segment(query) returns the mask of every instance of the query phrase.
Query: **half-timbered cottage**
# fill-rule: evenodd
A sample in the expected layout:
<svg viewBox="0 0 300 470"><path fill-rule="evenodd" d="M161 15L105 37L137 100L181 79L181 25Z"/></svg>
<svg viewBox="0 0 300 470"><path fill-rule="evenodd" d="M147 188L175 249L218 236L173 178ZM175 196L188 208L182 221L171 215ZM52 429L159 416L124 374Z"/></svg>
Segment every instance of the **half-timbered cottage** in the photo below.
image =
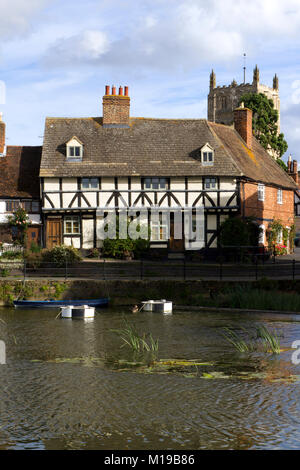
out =
<svg viewBox="0 0 300 470"><path fill-rule="evenodd" d="M43 219L45 227L45 245L49 247L62 243L83 249L98 247L102 245L103 213L133 206L138 210L156 208L171 211L170 226L165 228L163 217L151 226L151 246L176 251L218 247L220 225L226 218L237 215L254 217L259 225L263 227L279 214L287 226L291 227L294 220L293 192L296 184L265 151L252 135L252 112L244 107L235 110L235 128L210 122L204 119L155 119L130 117L130 100L127 87L118 89L107 87L103 102L103 117L77 118L46 118L40 174ZM205 227L204 239L201 243L175 239L172 210L182 210L186 207L194 208L204 204ZM261 237L261 243L266 244L266 239Z"/></svg>

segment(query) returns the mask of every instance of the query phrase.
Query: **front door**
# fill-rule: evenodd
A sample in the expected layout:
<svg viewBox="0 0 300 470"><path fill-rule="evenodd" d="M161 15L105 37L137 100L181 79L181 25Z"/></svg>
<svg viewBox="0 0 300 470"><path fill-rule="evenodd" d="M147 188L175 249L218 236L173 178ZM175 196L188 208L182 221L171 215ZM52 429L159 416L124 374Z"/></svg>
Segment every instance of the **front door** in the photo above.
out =
<svg viewBox="0 0 300 470"><path fill-rule="evenodd" d="M36 245L40 245L40 227L36 226L37 227L31 226L27 228L27 249L30 249L32 245L32 243L35 243Z"/></svg>
<svg viewBox="0 0 300 470"><path fill-rule="evenodd" d="M61 236L62 232L61 227L61 219L48 219L47 222L47 232L46 245L48 249L54 248L53 247L61 244Z"/></svg>
<svg viewBox="0 0 300 470"><path fill-rule="evenodd" d="M170 225L170 234L169 247L171 251L177 251L181 252L184 251L184 240L183 238L179 239L175 239L174 236L174 222L172 221Z"/></svg>

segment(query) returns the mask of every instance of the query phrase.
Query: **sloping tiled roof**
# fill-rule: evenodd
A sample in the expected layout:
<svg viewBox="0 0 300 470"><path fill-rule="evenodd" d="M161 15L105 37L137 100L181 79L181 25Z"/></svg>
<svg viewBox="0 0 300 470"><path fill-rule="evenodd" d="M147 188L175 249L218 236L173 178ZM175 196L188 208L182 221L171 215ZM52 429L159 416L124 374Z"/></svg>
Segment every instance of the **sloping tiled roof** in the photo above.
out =
<svg viewBox="0 0 300 470"><path fill-rule="evenodd" d="M297 189L297 186L293 179L283 170L253 136L252 141L252 150L248 149L245 143L238 133L232 128L228 126L209 122L210 127L224 145L228 153L231 154L242 173L245 177L256 181L260 181L264 183L277 185L293 189Z"/></svg>
<svg viewBox="0 0 300 470"><path fill-rule="evenodd" d="M47 118L46 122L40 176L65 177L114 176L203 176L207 175L226 176L243 176L288 187L294 188L293 180L287 176L254 139L253 152L251 156L243 141L233 128L213 124L204 119L180 119L176 120L166 119L130 118L130 128L103 128L101 118ZM84 145L83 158L82 162L68 162L66 156L66 144L75 135ZM208 142L215 150L214 166L203 167L199 158L199 149ZM269 164L272 169L273 179L270 175Z"/></svg>
<svg viewBox="0 0 300 470"><path fill-rule="evenodd" d="M0 158L0 197L33 198L39 198L40 194L39 175L39 171L42 151L42 147L7 146L6 156Z"/></svg>

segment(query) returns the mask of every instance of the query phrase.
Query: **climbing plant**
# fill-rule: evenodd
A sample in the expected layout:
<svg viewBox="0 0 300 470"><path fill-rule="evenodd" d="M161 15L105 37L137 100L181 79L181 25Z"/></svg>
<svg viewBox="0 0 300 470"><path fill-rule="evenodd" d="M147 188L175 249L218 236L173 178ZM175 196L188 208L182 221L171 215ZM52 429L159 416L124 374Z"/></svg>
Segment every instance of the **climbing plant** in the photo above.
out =
<svg viewBox="0 0 300 470"><path fill-rule="evenodd" d="M13 214L12 216L8 216L8 221L9 225L16 228L17 230L17 236L21 243L24 245L25 243L27 231L28 226L30 222L29 218L26 211L23 208L19 207Z"/></svg>

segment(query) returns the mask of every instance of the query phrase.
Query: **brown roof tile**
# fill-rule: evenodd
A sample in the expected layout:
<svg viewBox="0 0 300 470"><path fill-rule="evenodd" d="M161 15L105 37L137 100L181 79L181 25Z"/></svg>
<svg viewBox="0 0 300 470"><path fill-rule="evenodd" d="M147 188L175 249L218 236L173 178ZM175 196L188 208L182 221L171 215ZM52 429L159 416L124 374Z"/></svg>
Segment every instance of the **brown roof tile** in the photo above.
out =
<svg viewBox="0 0 300 470"><path fill-rule="evenodd" d="M234 129L230 127L211 123L204 119L164 119L130 118L130 128L103 128L101 118L46 118L45 133L41 165L40 176L72 177L89 176L192 176L212 175L221 176L243 176L251 179L294 189L295 184L254 138L252 152L248 150L244 142ZM84 154L82 162L68 162L66 158L66 144L74 135L84 144ZM199 158L199 149L208 142L215 149L214 167L203 167Z"/></svg>
<svg viewBox="0 0 300 470"><path fill-rule="evenodd" d="M7 146L6 156L0 158L0 197L39 198L40 192L39 187L39 171L42 151L42 147Z"/></svg>

